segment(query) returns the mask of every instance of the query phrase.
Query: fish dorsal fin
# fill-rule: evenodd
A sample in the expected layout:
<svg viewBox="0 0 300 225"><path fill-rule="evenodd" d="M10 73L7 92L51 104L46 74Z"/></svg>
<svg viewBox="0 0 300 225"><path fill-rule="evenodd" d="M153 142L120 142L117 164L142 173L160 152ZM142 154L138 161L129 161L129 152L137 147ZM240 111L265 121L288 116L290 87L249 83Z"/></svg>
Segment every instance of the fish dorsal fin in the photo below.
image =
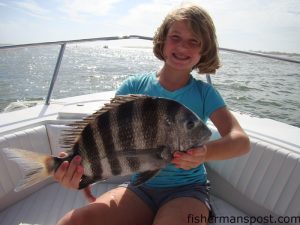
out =
<svg viewBox="0 0 300 225"><path fill-rule="evenodd" d="M131 94L129 95L118 95L111 99L109 103L104 104L104 106L100 109L91 115L87 117L84 119L83 120L86 124L86 125L90 122L95 120L95 118L111 110L112 109L117 107L124 103L133 101L138 99L142 99L151 98L151 97L145 95ZM78 122L81 123L81 121Z"/></svg>
<svg viewBox="0 0 300 225"><path fill-rule="evenodd" d="M98 117L107 112L127 102L130 102L138 99L142 99L151 98L151 97L145 95L131 94L129 95L118 95L111 99L109 103L104 104L104 106L100 109L91 115L81 120L68 124L69 129L65 129L62 133L60 143L61 147L66 149L70 149L74 145L78 138L81 133L86 126L93 121Z"/></svg>
<svg viewBox="0 0 300 225"><path fill-rule="evenodd" d="M152 97L146 95L138 94L130 94L128 95L118 95L111 99L110 103L108 103L108 106L111 102L112 103L116 104L114 103L122 104L126 102L129 102L137 99L141 99L152 98Z"/></svg>

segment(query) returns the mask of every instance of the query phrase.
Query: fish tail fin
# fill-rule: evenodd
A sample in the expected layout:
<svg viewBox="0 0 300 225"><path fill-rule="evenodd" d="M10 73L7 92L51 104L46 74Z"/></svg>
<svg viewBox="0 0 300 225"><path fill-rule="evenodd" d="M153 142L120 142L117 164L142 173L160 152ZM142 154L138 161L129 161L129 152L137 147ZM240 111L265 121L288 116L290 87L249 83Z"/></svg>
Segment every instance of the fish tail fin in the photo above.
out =
<svg viewBox="0 0 300 225"><path fill-rule="evenodd" d="M20 180L15 188L15 191L18 192L27 188L44 180L49 177L54 170L54 159L52 156L34 152L20 149L12 148L4 148L3 151L9 160L16 162L22 171L24 177Z"/></svg>

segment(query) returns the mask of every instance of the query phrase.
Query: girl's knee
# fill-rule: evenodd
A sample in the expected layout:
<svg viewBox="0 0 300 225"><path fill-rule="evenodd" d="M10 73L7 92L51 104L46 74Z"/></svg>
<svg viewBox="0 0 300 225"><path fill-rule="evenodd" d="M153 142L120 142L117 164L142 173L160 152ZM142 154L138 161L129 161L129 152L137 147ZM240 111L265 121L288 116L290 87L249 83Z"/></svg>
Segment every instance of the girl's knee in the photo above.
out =
<svg viewBox="0 0 300 225"><path fill-rule="evenodd" d="M107 218L106 218L109 213L109 207L103 204L90 204L86 206L78 209L73 210L69 212L59 221L57 225L83 225L87 224L91 225L95 224L99 225L99 223L103 224L107 224L106 222Z"/></svg>
<svg viewBox="0 0 300 225"><path fill-rule="evenodd" d="M74 215L74 211L76 210L73 210L69 212L62 217L57 224L58 225L78 225L80 224L78 218L77 219Z"/></svg>

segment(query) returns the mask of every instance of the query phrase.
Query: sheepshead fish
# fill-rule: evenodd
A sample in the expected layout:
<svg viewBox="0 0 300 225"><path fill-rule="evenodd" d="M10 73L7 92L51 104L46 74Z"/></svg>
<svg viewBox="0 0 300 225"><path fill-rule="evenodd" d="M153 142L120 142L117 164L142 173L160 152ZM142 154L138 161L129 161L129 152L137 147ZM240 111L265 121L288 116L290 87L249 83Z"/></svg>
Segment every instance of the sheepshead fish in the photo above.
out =
<svg viewBox="0 0 300 225"><path fill-rule="evenodd" d="M39 182L47 177L52 175L56 171L63 161L70 161L79 154L82 158L82 164L84 168L84 173L79 185L79 189L84 188L90 184L118 175L128 175L134 172L140 172L134 185L139 185L153 177L159 170L167 165L171 160L175 151L185 151L191 148L203 145L209 138L211 133L207 126L202 122L200 118L187 108L176 101L163 98L140 95L129 95L125 96L117 96L97 112L81 121L70 124L70 128L63 133L62 138L62 147L67 148L68 157L58 157L39 154L24 150L8 148L3 150L9 158L15 161L23 168L25 175L23 180L19 182L18 186L15 190L19 191Z"/></svg>

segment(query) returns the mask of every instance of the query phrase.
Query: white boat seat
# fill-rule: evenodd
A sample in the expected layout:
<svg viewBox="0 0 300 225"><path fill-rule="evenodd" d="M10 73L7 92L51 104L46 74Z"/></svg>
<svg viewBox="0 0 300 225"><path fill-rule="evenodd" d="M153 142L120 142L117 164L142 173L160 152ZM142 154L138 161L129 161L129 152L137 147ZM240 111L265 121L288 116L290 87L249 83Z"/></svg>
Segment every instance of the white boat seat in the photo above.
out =
<svg viewBox="0 0 300 225"><path fill-rule="evenodd" d="M212 186L212 200L217 216L264 216L268 215L283 216L300 216L300 182L299 178L300 170L300 153L256 139L252 137L251 142L252 149L250 153L242 157L229 160L208 163L207 167ZM22 173L14 162L9 161L0 154L0 225L34 224L45 225L55 224L58 219L65 213L75 207L81 207L84 203L84 199L80 192L76 191L67 190L50 180L44 182L26 190L16 193L13 190ZM62 150L59 147L58 141L61 131L66 128L62 125L55 125L39 125L35 127L5 135L0 138L0 148L7 147L16 147L51 154L56 154ZM95 188L98 195L120 183L118 179L114 181L98 183Z"/></svg>
<svg viewBox="0 0 300 225"><path fill-rule="evenodd" d="M37 190L48 182L39 184L30 189L15 193L14 189L17 183L22 177L22 172L16 164L10 161L3 155L2 151L0 151L0 211L4 208L23 198L29 194ZM7 147L18 148L47 154L51 154L51 149L49 143L46 127L43 125L32 128L20 131L0 137L0 149Z"/></svg>
<svg viewBox="0 0 300 225"><path fill-rule="evenodd" d="M208 174L213 186L212 190L214 194L222 196L227 201L254 216L261 216L272 215L276 217L281 216L300 217L300 181L299 177L300 171L300 153L288 149L282 146L279 146L251 137L251 152L247 155L229 160L208 162Z"/></svg>
<svg viewBox="0 0 300 225"><path fill-rule="evenodd" d="M86 204L83 194L79 191L66 189L57 183L53 183L41 189L37 192L31 195L25 199L6 209L0 213L0 225L12 225L27 224L50 225L55 225L58 220L66 213L72 209L80 207ZM217 215L222 216L229 215L234 217L243 216L247 216L244 213L217 197L212 196L212 204ZM97 196L107 191L112 188L117 186L117 183L112 183L102 182L104 183L99 183L93 186L93 193ZM220 224L228 224L232 225L232 223L216 223L216 225ZM258 222L253 224L258 225Z"/></svg>

